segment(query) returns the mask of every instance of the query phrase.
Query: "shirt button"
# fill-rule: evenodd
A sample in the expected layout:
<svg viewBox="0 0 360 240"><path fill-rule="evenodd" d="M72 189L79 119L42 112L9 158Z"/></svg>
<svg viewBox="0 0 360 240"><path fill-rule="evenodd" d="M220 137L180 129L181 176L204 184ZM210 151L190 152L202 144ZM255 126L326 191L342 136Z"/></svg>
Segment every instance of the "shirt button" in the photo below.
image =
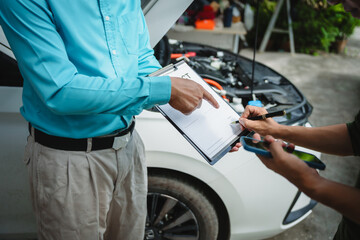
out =
<svg viewBox="0 0 360 240"><path fill-rule="evenodd" d="M105 16L105 20L108 21L110 20L110 17L109 16Z"/></svg>
<svg viewBox="0 0 360 240"><path fill-rule="evenodd" d="M115 56L117 54L116 50L112 50L112 52Z"/></svg>

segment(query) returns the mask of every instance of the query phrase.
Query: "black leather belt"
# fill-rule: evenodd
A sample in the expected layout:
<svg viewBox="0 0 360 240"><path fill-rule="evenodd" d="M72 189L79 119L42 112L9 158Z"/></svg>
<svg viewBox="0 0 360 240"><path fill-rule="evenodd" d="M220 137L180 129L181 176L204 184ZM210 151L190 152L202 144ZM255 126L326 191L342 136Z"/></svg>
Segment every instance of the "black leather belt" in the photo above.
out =
<svg viewBox="0 0 360 240"><path fill-rule="evenodd" d="M134 131L135 121L133 121L129 127L129 128L125 129L114 135L110 136L97 137L91 138L91 147L88 146L89 140L88 138L78 139L68 138L49 135L41 131L34 128L34 136L35 141L47 147L56 149L60 150L75 151L93 151L112 148L114 142L114 138L117 137L123 136Z"/></svg>

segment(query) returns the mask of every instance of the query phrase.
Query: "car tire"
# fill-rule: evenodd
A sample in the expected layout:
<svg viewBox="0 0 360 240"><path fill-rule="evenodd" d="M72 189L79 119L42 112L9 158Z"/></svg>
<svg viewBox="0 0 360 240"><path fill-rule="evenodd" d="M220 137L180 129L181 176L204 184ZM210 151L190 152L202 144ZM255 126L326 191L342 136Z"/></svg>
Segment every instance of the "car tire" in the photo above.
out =
<svg viewBox="0 0 360 240"><path fill-rule="evenodd" d="M219 227L219 221L215 209L211 202L202 191L201 189L192 184L188 181L173 176L165 175L149 175L147 205L148 203L148 212L146 224L145 235L145 240L160 239L180 239L203 240L216 240L218 235Z"/></svg>

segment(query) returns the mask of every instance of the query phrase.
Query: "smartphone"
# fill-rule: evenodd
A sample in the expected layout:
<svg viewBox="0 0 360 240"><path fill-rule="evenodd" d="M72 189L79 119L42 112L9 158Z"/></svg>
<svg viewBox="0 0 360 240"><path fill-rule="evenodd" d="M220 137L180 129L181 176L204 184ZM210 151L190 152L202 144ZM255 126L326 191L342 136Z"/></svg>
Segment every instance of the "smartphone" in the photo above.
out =
<svg viewBox="0 0 360 240"><path fill-rule="evenodd" d="M262 140L258 140L250 137L242 136L240 139L241 143L245 150L253 152L267 157L272 158L271 152L269 151L267 145L269 144ZM309 153L308 153L301 151L295 150L291 153L296 156L302 160L310 166L310 167L315 168L320 170L324 170L326 166L321 160L314 155Z"/></svg>

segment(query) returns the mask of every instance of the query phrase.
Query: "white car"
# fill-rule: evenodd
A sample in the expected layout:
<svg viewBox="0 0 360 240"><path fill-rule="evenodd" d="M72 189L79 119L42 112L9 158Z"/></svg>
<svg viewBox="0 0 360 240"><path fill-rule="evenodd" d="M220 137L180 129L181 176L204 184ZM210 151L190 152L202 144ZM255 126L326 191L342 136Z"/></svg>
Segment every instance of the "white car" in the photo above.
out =
<svg viewBox="0 0 360 240"><path fill-rule="evenodd" d="M254 154L246 151L242 148L237 152L227 154L212 167L200 155L159 112L146 110L137 117L136 128L145 143L149 177L148 214L145 239L200 239L207 240L216 239L220 240L231 239L261 239L273 236L297 224L309 215L316 202L310 199L282 177L267 169ZM20 114L22 87L22 79L15 60L4 34L0 30L0 164L0 239L14 238L25 239L36 239L36 226L31 204L26 168L22 161L24 148L28 134L27 123ZM250 98L249 91L247 87L251 70L251 61L231 53L210 47L188 43L170 42L165 38L155 48L161 56L160 62L167 63L172 60L163 51L186 53L191 50L198 54L188 63L203 77L215 80L223 87L231 105L240 112ZM287 117L276 118L280 122L284 124L311 126L306 120L313 110L303 95L287 79L264 65L257 64L254 85L254 93L270 111L276 109L287 109ZM188 0L149 0L141 2L148 24L153 46L161 39L169 28L192 1ZM157 28L159 11L167 14L171 10L177 11L168 14L166 23ZM319 157L319 153L313 153Z"/></svg>

